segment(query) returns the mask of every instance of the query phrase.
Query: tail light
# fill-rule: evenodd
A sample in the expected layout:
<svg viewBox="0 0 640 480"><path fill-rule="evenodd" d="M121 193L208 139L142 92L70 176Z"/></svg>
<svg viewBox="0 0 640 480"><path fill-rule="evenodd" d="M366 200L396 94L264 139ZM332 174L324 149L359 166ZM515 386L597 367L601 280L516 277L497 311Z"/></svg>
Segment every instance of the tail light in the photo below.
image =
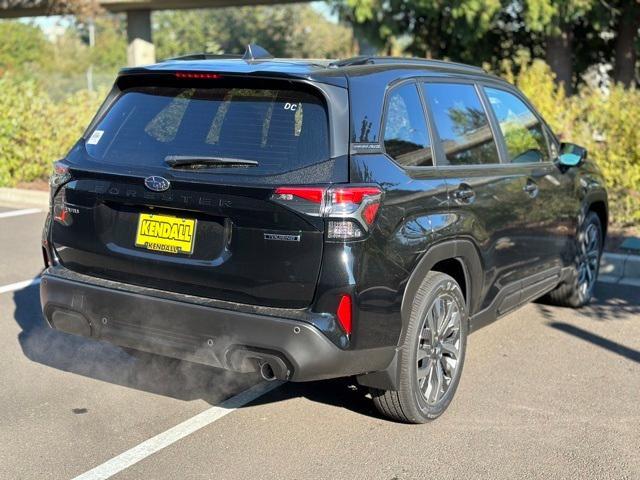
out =
<svg viewBox="0 0 640 480"><path fill-rule="evenodd" d="M58 161L53 164L53 171L50 177L49 183L52 188L55 189L70 180L71 176L70 174L68 165L61 161Z"/></svg>
<svg viewBox="0 0 640 480"><path fill-rule="evenodd" d="M272 196L272 200L308 215L324 217L328 219L327 233L328 239L339 240L345 240L363 238L375 220L380 206L382 190L376 186L339 186L334 187L278 187Z"/></svg>
<svg viewBox="0 0 640 480"><path fill-rule="evenodd" d="M66 206L66 194L64 185L71 179L71 176L68 165L61 161L56 161L53 166L53 171L50 177L50 184L53 196L51 200L52 206L52 212L54 221L66 226L71 225L71 216Z"/></svg>
<svg viewBox="0 0 640 480"><path fill-rule="evenodd" d="M181 79L221 79L222 75L214 73L196 72L176 72L174 77Z"/></svg>
<svg viewBox="0 0 640 480"><path fill-rule="evenodd" d="M64 186L54 195L52 202L52 212L54 221L55 221L65 226L70 226L72 223L72 217L71 213L66 204L66 190Z"/></svg>

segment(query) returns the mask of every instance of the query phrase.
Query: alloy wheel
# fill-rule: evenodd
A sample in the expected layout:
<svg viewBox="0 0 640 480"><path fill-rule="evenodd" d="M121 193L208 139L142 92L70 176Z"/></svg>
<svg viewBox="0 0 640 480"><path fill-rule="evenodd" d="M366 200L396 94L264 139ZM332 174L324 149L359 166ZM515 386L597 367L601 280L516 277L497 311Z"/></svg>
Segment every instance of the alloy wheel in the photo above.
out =
<svg viewBox="0 0 640 480"><path fill-rule="evenodd" d="M586 298L591 295L596 281L599 266L600 248L600 239L598 227L591 222L583 232L579 242L580 249L579 253L578 276L578 288L581 298Z"/></svg>
<svg viewBox="0 0 640 480"><path fill-rule="evenodd" d="M441 400L452 384L460 363L461 333L461 314L459 306L455 298L447 293L442 293L436 297L428 309L422 326L417 349L417 374L418 384L424 398L429 405L435 405Z"/></svg>

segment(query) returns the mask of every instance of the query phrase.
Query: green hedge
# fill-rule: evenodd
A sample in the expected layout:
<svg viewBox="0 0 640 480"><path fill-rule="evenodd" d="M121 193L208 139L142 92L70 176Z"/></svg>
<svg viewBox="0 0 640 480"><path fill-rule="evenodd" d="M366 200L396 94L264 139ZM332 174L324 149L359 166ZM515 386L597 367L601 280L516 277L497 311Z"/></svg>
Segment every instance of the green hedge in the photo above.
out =
<svg viewBox="0 0 640 480"><path fill-rule="evenodd" d="M583 86L575 96L566 98L562 90L556 87L548 66L541 60L521 64L517 74L513 74L507 65L502 74L510 81L517 84L532 101L562 139L583 145L588 148L590 156L598 162L606 177L609 189L612 222L619 224L638 224L640 220L640 91L635 89L627 90L615 85L606 95L600 90ZM52 162L64 155L77 139L98 107L105 93L93 94L82 90L60 101L54 100L34 81L19 81L7 75L0 81L0 187L46 178L49 174Z"/></svg>
<svg viewBox="0 0 640 480"><path fill-rule="evenodd" d="M56 102L47 94L46 90L33 80L20 81L7 75L0 80L0 186L11 186L18 183L48 178L52 162L64 156L81 134L100 104L105 94L90 93L86 91L80 91Z"/></svg>
<svg viewBox="0 0 640 480"><path fill-rule="evenodd" d="M625 89L619 85L610 86L605 93L600 89L583 85L575 96L566 98L562 89L555 86L552 73L547 65L541 59L524 64L517 75L513 74L507 65L503 74L507 79L518 86L528 97L563 141L580 144L588 149L589 156L597 162L606 178L609 194L609 202L612 222L621 225L637 225L640 221L640 91L636 89Z"/></svg>

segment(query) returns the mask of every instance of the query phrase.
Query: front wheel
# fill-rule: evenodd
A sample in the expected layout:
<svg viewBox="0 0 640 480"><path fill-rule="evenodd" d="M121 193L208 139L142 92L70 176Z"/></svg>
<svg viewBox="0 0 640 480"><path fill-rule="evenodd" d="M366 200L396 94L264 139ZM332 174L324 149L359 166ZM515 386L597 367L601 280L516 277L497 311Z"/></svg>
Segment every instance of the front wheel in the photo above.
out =
<svg viewBox="0 0 640 480"><path fill-rule="evenodd" d="M548 294L548 300L555 305L576 308L582 307L591 301L599 270L599 265L603 247L603 239L602 226L598 215L594 212L589 212L578 232L576 243L576 262L572 277L567 281Z"/></svg>
<svg viewBox="0 0 640 480"><path fill-rule="evenodd" d="M424 423L441 415L450 404L459 383L466 351L467 323L467 313L464 298L460 287L452 277L440 272L429 272L417 292L399 353L399 385L397 391L372 390L373 401L378 410L386 416L398 421L410 423Z"/></svg>

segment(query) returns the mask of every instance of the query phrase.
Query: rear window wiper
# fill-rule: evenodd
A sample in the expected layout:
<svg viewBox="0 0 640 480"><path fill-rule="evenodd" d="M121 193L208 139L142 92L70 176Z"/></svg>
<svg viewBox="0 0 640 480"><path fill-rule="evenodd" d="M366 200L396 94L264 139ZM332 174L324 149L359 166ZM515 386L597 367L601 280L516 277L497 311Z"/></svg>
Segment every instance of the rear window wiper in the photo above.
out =
<svg viewBox="0 0 640 480"><path fill-rule="evenodd" d="M192 168L229 167L241 167L258 166L258 162L254 160L228 158L224 157L195 156L174 155L165 156L165 163L174 168Z"/></svg>

